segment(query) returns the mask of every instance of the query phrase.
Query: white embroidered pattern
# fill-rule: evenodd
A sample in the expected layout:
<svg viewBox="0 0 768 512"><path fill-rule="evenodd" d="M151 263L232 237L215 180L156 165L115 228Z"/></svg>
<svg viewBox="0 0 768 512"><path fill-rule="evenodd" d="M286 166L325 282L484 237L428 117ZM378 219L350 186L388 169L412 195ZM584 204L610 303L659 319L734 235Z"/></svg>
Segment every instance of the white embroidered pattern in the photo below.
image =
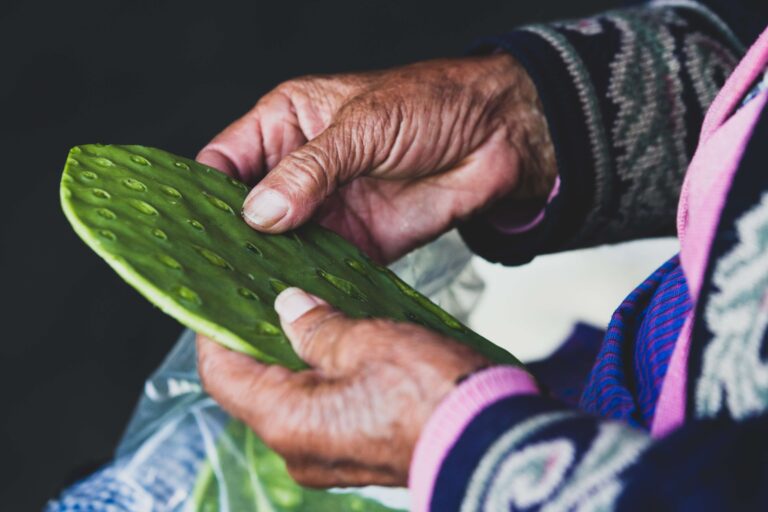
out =
<svg viewBox="0 0 768 512"><path fill-rule="evenodd" d="M489 450L472 476L461 510L463 512L478 512L482 510L515 510L541 505L542 512L556 512L570 510L590 511L611 510L622 488L618 474L633 462L650 442L647 436L618 423L606 423L601 425L588 451L573 469L576 448L570 439L561 438L540 442L520 449L526 438L546 427L573 417L573 413L553 413L528 420L501 437Z"/></svg>
<svg viewBox="0 0 768 512"><path fill-rule="evenodd" d="M551 23L550 26L569 31L578 33L585 36L593 36L603 34L603 27L598 17L589 18L574 20L569 20Z"/></svg>
<svg viewBox="0 0 768 512"><path fill-rule="evenodd" d="M725 22L713 11L706 6L699 2L694 0L653 0L650 4L655 7L684 8L696 12L706 18L717 27L719 31L725 35L729 41L729 43L743 53L746 49L741 41L737 38L735 34Z"/></svg>
<svg viewBox="0 0 768 512"><path fill-rule="evenodd" d="M520 423L516 427L502 435L491 447L485 455L471 477L461 508L461 512L479 512L482 508L487 488L493 484L492 480L497 470L499 463L504 460L507 454L532 434L563 420L571 419L577 417L576 412L564 411L538 415Z"/></svg>
<svg viewBox="0 0 768 512"><path fill-rule="evenodd" d="M649 437L645 434L619 423L607 422L599 425L598 432L589 449L556 496L542 508L542 512L553 512L571 510L593 511L610 509L621 491L622 485L618 477L621 471L638 459L639 455L650 443Z"/></svg>
<svg viewBox="0 0 768 512"><path fill-rule="evenodd" d="M511 503L517 508L527 508L540 503L547 499L561 483L566 472L574 462L575 448L570 440L563 438L529 445L500 463L491 488L488 492L484 510L506 510Z"/></svg>
<svg viewBox="0 0 768 512"><path fill-rule="evenodd" d="M738 241L731 251L717 262L712 279L718 291L712 293L703 316L713 337L704 351L702 363L702 374L696 385L695 402L695 412L698 417L713 417L725 409L736 419L741 419L764 412L768 407L768 363L761 356L761 349L768 322L768 203L768 193L764 193L758 204L740 218L736 223Z"/></svg>
<svg viewBox="0 0 768 512"><path fill-rule="evenodd" d="M607 95L618 110L611 132L616 154L616 174L627 188L619 197L621 215L602 219L606 224L602 235L618 240L642 217L644 224L658 226L664 224L668 210L665 206L676 202L679 184L688 161L686 145L687 130L685 121L686 107L682 97L684 88L681 80L680 59L675 55L676 43L671 31L672 27L685 27L687 22L672 9L656 9L646 12L616 12L605 17L620 31L621 42L619 50L610 66L611 76Z"/></svg>
<svg viewBox="0 0 768 512"><path fill-rule="evenodd" d="M736 58L724 43L692 30L683 14L695 12L719 29L729 44L740 45L731 32L713 12L686 0L653 2L654 8L616 10L590 19L559 22L546 26L529 26L522 29L539 35L558 51L578 91L595 161L594 199L581 229L572 240L582 246L597 241L604 242L624 240L639 228L642 235L657 232L668 223L669 214L677 203L677 195L688 160L686 114L684 78L687 74L695 90L698 106L703 111L708 107L719 84L735 65ZM619 48L609 67L607 99L615 105L617 114L612 126L607 128L590 74L567 35L598 36L610 30L619 34ZM703 64L713 64L712 68L703 68Z"/></svg>
<svg viewBox="0 0 768 512"><path fill-rule="evenodd" d="M699 33L694 33L686 36L683 48L686 57L685 61L687 70L692 80L699 104L704 105L711 104L721 87L723 81L735 67L737 63L736 56L716 40L706 35Z"/></svg>

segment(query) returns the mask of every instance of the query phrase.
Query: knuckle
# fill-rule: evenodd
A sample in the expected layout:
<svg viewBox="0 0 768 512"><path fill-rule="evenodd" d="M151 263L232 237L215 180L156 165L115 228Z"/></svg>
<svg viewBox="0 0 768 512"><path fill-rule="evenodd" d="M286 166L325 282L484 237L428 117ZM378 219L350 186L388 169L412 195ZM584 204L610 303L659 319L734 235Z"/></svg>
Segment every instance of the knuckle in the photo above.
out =
<svg viewBox="0 0 768 512"><path fill-rule="evenodd" d="M391 124L400 110L400 102L395 96L378 91L363 94L350 100L339 113L339 120L347 120L347 125L351 128L355 128L355 132L359 132L360 125L364 128L363 133L369 135L375 134Z"/></svg>
<svg viewBox="0 0 768 512"><path fill-rule="evenodd" d="M357 322L343 332L345 344L345 349L342 354L346 359L353 362L361 357L381 358L389 353L392 349L392 342L398 338L392 335L395 323L384 319L373 319L360 322Z"/></svg>
<svg viewBox="0 0 768 512"><path fill-rule="evenodd" d="M318 74L313 74L309 74L301 75L284 82L284 84L288 90L307 92L312 89L316 89L321 84L328 79L326 76Z"/></svg>
<svg viewBox="0 0 768 512"><path fill-rule="evenodd" d="M249 379L241 390L235 400L240 406L241 418L255 430L261 432L262 428L272 425L270 418L279 403L278 397L282 391L282 384L287 377L288 370L278 365L269 365L257 376Z"/></svg>
<svg viewBox="0 0 768 512"><path fill-rule="evenodd" d="M272 91L276 93L281 94L288 96L291 96L302 91L304 85L308 82L307 77L297 77L285 81L278 84Z"/></svg>
<svg viewBox="0 0 768 512"><path fill-rule="evenodd" d="M276 451L283 454L284 450L284 433L283 429L274 426L272 422L267 422L259 427L258 432L260 438L261 436L262 441Z"/></svg>
<svg viewBox="0 0 768 512"><path fill-rule="evenodd" d="M360 339L376 339L392 331L396 324L390 320L377 318L356 323L351 329L350 336Z"/></svg>
<svg viewBox="0 0 768 512"><path fill-rule="evenodd" d="M211 388L211 378L214 373L213 368L214 364L210 356L203 351L198 350L197 355L197 362L198 372L201 382L202 387L209 392Z"/></svg>
<svg viewBox="0 0 768 512"><path fill-rule="evenodd" d="M325 195L329 195L332 185L332 181L328 173L329 165L329 159L325 151L310 143L300 150L287 156L284 161L286 171L285 176L292 186L297 187L301 190L316 192L320 192Z"/></svg>
<svg viewBox="0 0 768 512"><path fill-rule="evenodd" d="M279 86L278 93L290 98L293 104L298 107L302 105L318 113L325 112L323 116L328 124L340 106L351 93L351 87L347 78L339 75L305 75L285 82Z"/></svg>
<svg viewBox="0 0 768 512"><path fill-rule="evenodd" d="M209 380L209 374L205 369L205 365L198 363L199 373L202 388L210 395L211 387Z"/></svg>
<svg viewBox="0 0 768 512"><path fill-rule="evenodd" d="M309 357L313 357L325 347L327 347L338 341L344 330L340 328L339 321L342 317L338 311L331 310L322 314L322 316L311 319L312 323L305 329L300 332L298 343L301 348L302 353Z"/></svg>
<svg viewBox="0 0 768 512"><path fill-rule="evenodd" d="M370 167L374 166L384 158L389 153L404 122L408 109L406 105L407 101L401 97L401 93L382 90L378 90L363 94L349 101L345 106L339 116L340 132L344 134L349 152L349 159L359 166Z"/></svg>
<svg viewBox="0 0 768 512"><path fill-rule="evenodd" d="M258 116L262 111L270 106L279 106L282 108L295 109L296 103L309 96L307 89L309 83L301 79L290 79L279 84L258 100L251 113Z"/></svg>
<svg viewBox="0 0 768 512"><path fill-rule="evenodd" d="M321 100L324 96L327 89L333 90L333 77L330 77L322 75L308 74L292 78L277 85L273 91L275 93L293 99L294 101L302 98L306 99Z"/></svg>
<svg viewBox="0 0 768 512"><path fill-rule="evenodd" d="M300 485L305 486L311 486L315 483L313 478L311 478L311 474L302 464L298 463L289 463L286 467L289 474L294 481Z"/></svg>
<svg viewBox="0 0 768 512"><path fill-rule="evenodd" d="M260 397L261 405L247 408L244 415L241 419L251 427L267 445L279 452L284 452L287 443L291 436L287 433L289 429L286 420L285 412L280 413L282 404L280 400L272 399L265 399Z"/></svg>

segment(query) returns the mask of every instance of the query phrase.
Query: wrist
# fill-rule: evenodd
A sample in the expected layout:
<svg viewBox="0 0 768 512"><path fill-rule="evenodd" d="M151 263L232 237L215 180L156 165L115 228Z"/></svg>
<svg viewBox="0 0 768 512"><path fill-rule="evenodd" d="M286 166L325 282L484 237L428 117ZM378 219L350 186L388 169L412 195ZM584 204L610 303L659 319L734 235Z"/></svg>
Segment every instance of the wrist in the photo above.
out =
<svg viewBox="0 0 768 512"><path fill-rule="evenodd" d="M507 197L531 204L545 204L555 184L558 175L555 153L543 107L534 83L523 66L507 52L500 52L487 57L492 60L498 71L496 83L499 90L496 95L505 106L498 110L498 129L504 132L509 143L518 155L517 177L515 185Z"/></svg>
<svg viewBox="0 0 768 512"><path fill-rule="evenodd" d="M488 406L506 397L517 395L538 394L538 389L533 377L521 368L510 366L492 366L471 374L444 398L432 414L422 430L412 456L408 479L413 501L413 511L427 511L436 477L445 458L471 420Z"/></svg>

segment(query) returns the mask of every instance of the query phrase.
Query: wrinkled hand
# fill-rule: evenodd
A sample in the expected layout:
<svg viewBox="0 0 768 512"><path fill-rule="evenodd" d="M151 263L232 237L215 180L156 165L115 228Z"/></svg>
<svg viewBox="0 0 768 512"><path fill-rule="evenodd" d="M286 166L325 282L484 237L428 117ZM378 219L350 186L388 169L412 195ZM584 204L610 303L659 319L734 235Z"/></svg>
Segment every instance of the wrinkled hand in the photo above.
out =
<svg viewBox="0 0 768 512"><path fill-rule="evenodd" d="M279 233L300 225L312 217L349 240L380 262L387 263L450 229L456 222L469 217L508 194L525 199L545 198L556 176L553 150L534 86L523 69L507 54L431 61L386 71L332 76L310 76L285 82L262 98L253 109L214 138L198 155L198 160L229 173L252 185L260 180L243 205L246 222L259 231Z"/></svg>
<svg viewBox="0 0 768 512"><path fill-rule="evenodd" d="M404 485L407 480L410 459L421 430L438 404L455 386L456 380L488 364L485 358L463 345L416 325L382 320L354 320L346 317L323 301L296 288L289 288L279 295L275 305L286 333L298 354L312 367L308 371L292 372L282 367L260 364L248 356L230 351L203 337L198 337L198 367L205 389L229 412L249 425L264 442L285 458L289 472L300 484L316 487L369 485Z"/></svg>

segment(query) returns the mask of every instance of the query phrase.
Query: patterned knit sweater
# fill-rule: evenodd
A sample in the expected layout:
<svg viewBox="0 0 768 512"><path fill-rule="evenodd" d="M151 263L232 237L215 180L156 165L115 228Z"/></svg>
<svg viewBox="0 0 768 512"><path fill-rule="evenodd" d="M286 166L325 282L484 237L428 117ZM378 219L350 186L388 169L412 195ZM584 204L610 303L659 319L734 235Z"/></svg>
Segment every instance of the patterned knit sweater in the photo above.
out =
<svg viewBox="0 0 768 512"><path fill-rule="evenodd" d="M529 229L509 234L486 217L475 219L461 229L472 249L489 259L510 264L523 263L542 253L677 232L682 250L632 293L616 312L578 410L538 392L531 378L515 368L495 367L470 377L440 405L421 436L410 471L415 510L453 511L512 510L768 510L768 369L766 365L768 314L768 173L768 114L764 109L768 94L762 87L768 54L768 3L751 1L731 2L656 1L583 20L524 27L480 45L479 51L508 50L527 68L542 98L557 156L560 188L546 206L544 218ZM740 64L745 48L761 36Z"/></svg>

